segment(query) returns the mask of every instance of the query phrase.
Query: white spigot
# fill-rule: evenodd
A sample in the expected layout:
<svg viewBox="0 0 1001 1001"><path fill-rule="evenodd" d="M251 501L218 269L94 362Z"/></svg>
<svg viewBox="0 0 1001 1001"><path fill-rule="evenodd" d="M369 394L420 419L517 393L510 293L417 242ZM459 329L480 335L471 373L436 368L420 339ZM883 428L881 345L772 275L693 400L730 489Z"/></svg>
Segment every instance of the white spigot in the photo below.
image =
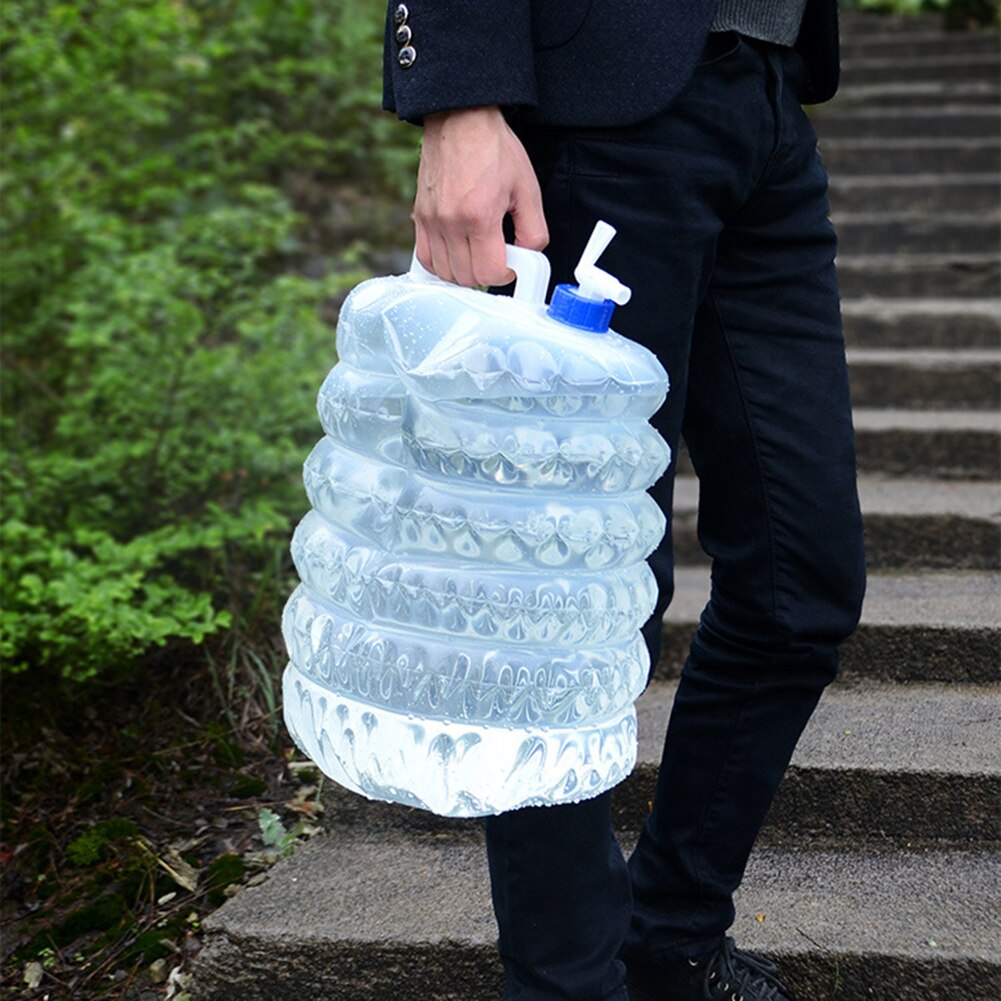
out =
<svg viewBox="0 0 1001 1001"><path fill-rule="evenodd" d="M583 297L595 301L611 300L618 305L625 305L631 299L631 289L620 282L612 275L596 266L596 261L605 250L616 233L616 229L605 221L599 220L596 224L574 272L579 288L578 294Z"/></svg>

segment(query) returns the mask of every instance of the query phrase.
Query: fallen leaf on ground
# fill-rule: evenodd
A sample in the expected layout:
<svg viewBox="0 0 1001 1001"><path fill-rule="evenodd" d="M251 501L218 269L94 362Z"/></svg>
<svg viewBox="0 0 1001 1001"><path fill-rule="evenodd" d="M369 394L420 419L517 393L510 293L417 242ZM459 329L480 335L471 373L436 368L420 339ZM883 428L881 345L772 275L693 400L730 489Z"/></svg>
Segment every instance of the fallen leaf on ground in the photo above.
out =
<svg viewBox="0 0 1001 1001"><path fill-rule="evenodd" d="M29 988L34 989L40 985L44 972L42 964L34 961L26 964L23 980Z"/></svg>

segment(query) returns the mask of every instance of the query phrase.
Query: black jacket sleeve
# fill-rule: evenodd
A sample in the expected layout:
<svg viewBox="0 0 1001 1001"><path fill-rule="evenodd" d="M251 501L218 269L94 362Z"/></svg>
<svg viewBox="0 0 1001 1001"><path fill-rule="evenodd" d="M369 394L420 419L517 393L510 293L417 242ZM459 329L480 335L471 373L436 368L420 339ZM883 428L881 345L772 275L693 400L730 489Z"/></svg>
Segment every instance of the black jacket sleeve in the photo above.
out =
<svg viewBox="0 0 1001 1001"><path fill-rule="evenodd" d="M704 43L716 0L388 0L384 62L384 107L417 124L430 112L499 104L518 122L563 125L616 125L638 120L664 108L690 74Z"/></svg>
<svg viewBox="0 0 1001 1001"><path fill-rule="evenodd" d="M390 0L388 5L384 59L383 107L408 121L419 122L424 115L443 110L490 105L534 107L537 101L532 34L531 0Z"/></svg>

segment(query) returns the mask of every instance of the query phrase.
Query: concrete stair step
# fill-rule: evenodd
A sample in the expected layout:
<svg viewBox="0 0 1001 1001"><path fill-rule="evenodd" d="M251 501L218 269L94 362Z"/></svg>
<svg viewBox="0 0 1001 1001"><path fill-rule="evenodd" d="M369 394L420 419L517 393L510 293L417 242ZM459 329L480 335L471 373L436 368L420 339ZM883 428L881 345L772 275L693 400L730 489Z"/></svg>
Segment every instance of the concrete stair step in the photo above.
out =
<svg viewBox="0 0 1001 1001"><path fill-rule="evenodd" d="M840 288L843 296L850 298L869 296L884 298L969 298L997 300L1001 293L1001 262L996 254L915 254L857 254L839 255L837 262Z"/></svg>
<svg viewBox="0 0 1001 1001"><path fill-rule="evenodd" d="M834 684L826 692L805 731L760 836L767 843L791 843L808 837L835 844L862 837L900 844L913 841L970 844L1001 841L1001 817L995 807L1001 796L1001 746L995 738L1001 714L1001 685L868 682ZM663 740L678 681L655 679L638 702L639 749L636 767L613 795L616 830L638 833L653 800ZM480 835L480 821L437 817L426 812L367 800L333 783L324 784L324 825L329 829L399 832L429 837L461 839Z"/></svg>
<svg viewBox="0 0 1001 1001"><path fill-rule="evenodd" d="M994 683L1000 678L999 657L1001 642L1001 574L986 571L926 572L912 573L877 573L869 576L860 626L855 635L842 647L840 677L848 682L859 679L892 682ZM662 656L655 675L663 680L677 676L686 657L694 630L709 596L709 573L706 567L680 566L675 571L675 594L664 620Z"/></svg>
<svg viewBox="0 0 1001 1001"><path fill-rule="evenodd" d="M1001 60L995 51L956 54L952 53L914 56L891 57L858 57L851 55L841 60L842 78L847 85L889 81L897 83L901 81L954 80L965 82L972 80L996 81L1001 67Z"/></svg>
<svg viewBox="0 0 1001 1001"><path fill-rule="evenodd" d="M1001 570L1001 494L996 483L941 483L930 488L928 483L903 480L894 482L865 481L860 490L865 522L867 563L870 570Z"/></svg>
<svg viewBox="0 0 1001 1001"><path fill-rule="evenodd" d="M890 13L883 11L865 11L854 9L842 9L839 13L839 33L843 44L850 45L862 39L879 39L909 37L931 34L945 34L943 16L937 12L924 12Z"/></svg>
<svg viewBox="0 0 1001 1001"><path fill-rule="evenodd" d="M483 849L477 842L432 842L388 837L348 837L322 834L273 867L265 884L243 890L207 919L205 943L194 964L193 997L200 1001L389 1001L498 1001L503 988ZM738 918L733 931L740 945L777 959L790 986L806 998L857 1001L900 997L901 982L914 997L993 1001L999 972L994 923L998 853L991 851L904 850L879 852L766 848L754 852L737 899Z"/></svg>
<svg viewBox="0 0 1001 1001"><path fill-rule="evenodd" d="M995 483L862 479L858 485L865 526L868 568L872 571L937 569L1001 570L1001 491ZM679 477L676 482L672 525L675 557L678 564L691 565L709 562L697 539L698 482L692 477Z"/></svg>
<svg viewBox="0 0 1001 1001"><path fill-rule="evenodd" d="M968 479L996 481L1001 475L1001 415L995 412L975 411L929 411L856 408L854 412L858 466L860 473L908 477L925 477L939 479Z"/></svg>
<svg viewBox="0 0 1001 1001"><path fill-rule="evenodd" d="M863 348L988 349L1001 347L1001 301L993 299L883 299L872 297L842 299L842 314L847 343L852 347Z"/></svg>
<svg viewBox="0 0 1001 1001"><path fill-rule="evenodd" d="M953 410L881 409L860 407L853 410L858 470L864 476L886 476L911 479L996 481L1001 474L1001 414L979 410ZM682 444L677 459L678 476L691 475L693 471L689 455Z"/></svg>
<svg viewBox="0 0 1001 1001"><path fill-rule="evenodd" d="M888 212L922 211L927 212L970 212L974 211L997 212L1001 205L1001 180L993 173L974 174L921 174L892 177L878 174L874 175L837 176L830 178L830 200L834 214L881 211Z"/></svg>
<svg viewBox="0 0 1001 1001"><path fill-rule="evenodd" d="M841 45L842 56L847 59L867 58L894 59L935 56L939 57L948 56L999 54L999 41L997 33L988 31L946 31L937 28L928 30L888 33L853 33Z"/></svg>
<svg viewBox="0 0 1001 1001"><path fill-rule="evenodd" d="M819 147L821 156L829 173L847 175L870 175L880 173L892 175L922 174L939 172L948 174L998 172L1001 168L1001 149L995 138L825 138L821 136Z"/></svg>
<svg viewBox="0 0 1001 1001"><path fill-rule="evenodd" d="M837 110L869 104L880 106L918 105L925 106L946 103L981 104L996 108L999 95L998 83L987 80L962 81L928 79L916 81L902 81L892 80L876 83L842 83L831 102L823 104L818 110Z"/></svg>
<svg viewBox="0 0 1001 1001"><path fill-rule="evenodd" d="M842 110L821 108L816 111L814 117L816 129L822 138L984 138L1001 136L1001 122L995 108L980 105L942 104L934 106L870 107L846 108Z"/></svg>
<svg viewBox="0 0 1001 1001"><path fill-rule="evenodd" d="M848 352L853 405L860 407L928 408L986 410L1001 404L1001 351L981 349L851 348Z"/></svg>
<svg viewBox="0 0 1001 1001"><path fill-rule="evenodd" d="M865 683L858 686L836 685L828 688L803 734L762 831L762 839L803 839L811 835L836 838L884 838L897 842L909 840L972 843L1001 841L1001 744L996 740L1001 713L1001 685ZM659 763L677 682L657 680L638 701L639 751L636 769L613 793L616 828L625 831L639 831L654 797Z"/></svg>
<svg viewBox="0 0 1001 1001"><path fill-rule="evenodd" d="M1001 247L1001 211L931 213L924 211L884 211L858 213L841 212L834 218L841 254L878 254L932 251L936 253L971 253L996 254Z"/></svg>

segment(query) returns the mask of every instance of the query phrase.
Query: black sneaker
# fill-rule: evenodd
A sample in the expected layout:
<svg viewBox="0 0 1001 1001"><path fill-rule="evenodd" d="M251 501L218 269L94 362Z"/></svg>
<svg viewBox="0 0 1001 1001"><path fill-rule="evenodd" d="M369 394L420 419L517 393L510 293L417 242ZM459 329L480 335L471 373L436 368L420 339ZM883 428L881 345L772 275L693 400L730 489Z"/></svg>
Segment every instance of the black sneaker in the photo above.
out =
<svg viewBox="0 0 1001 1001"><path fill-rule="evenodd" d="M631 1001L795 1001L794 996L778 977L778 967L759 955L738 949L732 938L728 937L715 952L696 960L681 960L656 969L630 970L626 980Z"/></svg>

